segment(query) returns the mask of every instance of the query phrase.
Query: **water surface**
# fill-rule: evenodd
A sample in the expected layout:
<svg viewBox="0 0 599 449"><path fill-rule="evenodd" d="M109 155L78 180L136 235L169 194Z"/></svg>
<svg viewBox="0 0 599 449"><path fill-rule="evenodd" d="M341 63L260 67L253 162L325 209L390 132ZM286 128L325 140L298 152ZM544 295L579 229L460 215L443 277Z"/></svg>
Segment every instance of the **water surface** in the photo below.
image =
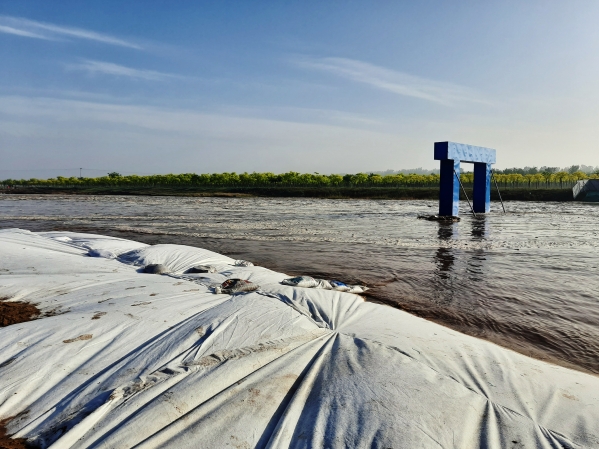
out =
<svg viewBox="0 0 599 449"><path fill-rule="evenodd" d="M531 356L599 374L599 203L547 203L515 202L505 203L509 213L504 214L494 205L492 213L474 219L463 209L460 223L444 224L417 219L417 215L436 213L435 201L220 198L124 196L32 196L0 195L0 228L17 227L33 230L69 230L111 235L151 243L176 243L203 247L290 274L307 274L366 284L372 287L367 299L395 306L469 334L484 338Z"/></svg>

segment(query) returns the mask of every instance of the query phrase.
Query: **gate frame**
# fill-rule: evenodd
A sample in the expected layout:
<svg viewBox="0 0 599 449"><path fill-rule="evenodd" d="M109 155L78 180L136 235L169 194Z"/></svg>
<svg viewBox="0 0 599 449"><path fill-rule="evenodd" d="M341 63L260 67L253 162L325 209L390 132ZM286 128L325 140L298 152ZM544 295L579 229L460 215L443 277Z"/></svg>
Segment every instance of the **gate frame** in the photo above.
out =
<svg viewBox="0 0 599 449"><path fill-rule="evenodd" d="M459 203L460 183L456 176L460 175L460 162L474 163L473 209L475 213L486 213L490 211L491 171L491 165L496 163L496 150L488 148L446 141L446 142L434 142L434 159L440 161L440 179L439 216L459 216Z"/></svg>

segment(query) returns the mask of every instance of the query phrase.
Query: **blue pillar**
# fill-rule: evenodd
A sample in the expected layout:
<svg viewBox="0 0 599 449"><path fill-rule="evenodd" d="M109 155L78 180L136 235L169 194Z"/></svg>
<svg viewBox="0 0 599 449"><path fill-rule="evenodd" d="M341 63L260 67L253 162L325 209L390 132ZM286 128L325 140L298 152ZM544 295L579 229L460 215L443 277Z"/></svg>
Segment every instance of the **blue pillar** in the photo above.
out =
<svg viewBox="0 0 599 449"><path fill-rule="evenodd" d="M474 162L474 177L473 200L473 208L475 213L486 213L490 211L491 172L491 164Z"/></svg>
<svg viewBox="0 0 599 449"><path fill-rule="evenodd" d="M460 161L452 159L440 160L440 190L439 213L440 216L459 216L459 198L460 188L458 180L455 173L460 174Z"/></svg>

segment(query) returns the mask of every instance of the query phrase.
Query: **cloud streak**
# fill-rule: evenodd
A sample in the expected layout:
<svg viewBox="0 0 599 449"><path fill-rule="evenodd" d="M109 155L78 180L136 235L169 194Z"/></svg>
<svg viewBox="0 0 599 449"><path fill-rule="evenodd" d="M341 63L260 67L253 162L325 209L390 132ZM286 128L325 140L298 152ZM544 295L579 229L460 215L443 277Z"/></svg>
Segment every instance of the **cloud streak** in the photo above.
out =
<svg viewBox="0 0 599 449"><path fill-rule="evenodd" d="M373 164L373 160L386 161L401 158L401 146L412 148L416 143L401 135L328 124L277 120L260 117L241 117L212 112L139 105L103 103L46 98L4 97L0 98L0 133L3 137L3 144L0 148L0 159L10 160L10 165L4 164L3 169L28 168L33 160L38 166L113 166L122 171L157 172L285 171L292 170L309 172L329 167L337 171L352 172Z"/></svg>
<svg viewBox="0 0 599 449"><path fill-rule="evenodd" d="M35 21L23 18L7 16L0 16L0 32L25 37L49 40L60 40L66 38L89 40L106 44L141 50L143 48L135 43L105 34L79 28L61 26L49 23Z"/></svg>
<svg viewBox="0 0 599 449"><path fill-rule="evenodd" d="M78 64L71 64L66 67L76 70L82 70L92 74L102 74L148 80L155 81L164 81L168 79L178 78L182 78L181 76L150 70L144 70L136 69L108 62L89 60L85 60Z"/></svg>
<svg viewBox="0 0 599 449"><path fill-rule="evenodd" d="M50 40L49 38L40 34L36 34L31 32L15 28L8 26L0 25L0 31L1 33L17 35L18 36Z"/></svg>
<svg viewBox="0 0 599 449"><path fill-rule="evenodd" d="M449 105L465 102L486 103L471 89L461 86L415 76L401 72L392 70L361 61L346 58L328 57L326 58L306 58L294 60L294 64L307 69L329 73L339 77L364 84L399 95L416 98L440 104Z"/></svg>

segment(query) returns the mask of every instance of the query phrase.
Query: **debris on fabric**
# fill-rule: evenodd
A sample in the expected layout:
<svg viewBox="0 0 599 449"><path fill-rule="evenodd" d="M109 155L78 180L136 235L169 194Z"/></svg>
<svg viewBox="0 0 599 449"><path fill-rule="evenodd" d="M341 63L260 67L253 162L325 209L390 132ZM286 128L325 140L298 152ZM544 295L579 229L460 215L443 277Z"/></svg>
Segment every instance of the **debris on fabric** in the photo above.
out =
<svg viewBox="0 0 599 449"><path fill-rule="evenodd" d="M355 285L348 285L342 282L335 280L328 280L313 278L309 276L300 276L286 279L280 282L284 285L305 288L313 288L329 290L333 290L350 293L362 293L368 290L369 288L365 286Z"/></svg>
<svg viewBox="0 0 599 449"><path fill-rule="evenodd" d="M298 276L293 278L285 279L281 283L284 285L306 288L313 288L317 286L318 282L313 278L309 276Z"/></svg>
<svg viewBox="0 0 599 449"><path fill-rule="evenodd" d="M243 267L251 267L255 265L251 262L244 260L236 260L235 259L234 266Z"/></svg>
<svg viewBox="0 0 599 449"><path fill-rule="evenodd" d="M219 286L215 287L214 292L217 294L225 293L223 294L230 294L242 292L250 292L259 289L259 285L253 283L247 280L239 279L228 279Z"/></svg>
<svg viewBox="0 0 599 449"><path fill-rule="evenodd" d="M188 273L216 273L217 271L216 267L208 265L197 265L190 268L185 272Z"/></svg>
<svg viewBox="0 0 599 449"><path fill-rule="evenodd" d="M144 267L143 270L144 273L155 274L165 274L170 272L169 268L166 266L162 264L149 264Z"/></svg>

